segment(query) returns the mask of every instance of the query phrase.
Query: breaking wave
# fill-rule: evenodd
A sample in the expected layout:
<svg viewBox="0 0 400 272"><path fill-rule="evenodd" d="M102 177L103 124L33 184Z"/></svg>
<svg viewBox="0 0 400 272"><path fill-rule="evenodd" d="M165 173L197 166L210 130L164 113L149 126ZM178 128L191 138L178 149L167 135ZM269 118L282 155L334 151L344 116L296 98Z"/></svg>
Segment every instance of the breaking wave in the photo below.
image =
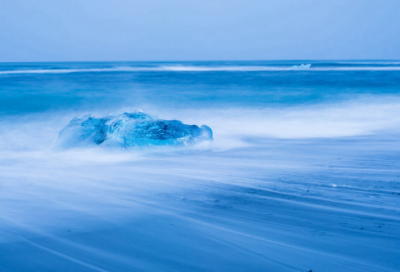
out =
<svg viewBox="0 0 400 272"><path fill-rule="evenodd" d="M311 67L311 64L300 64L302 65L286 66L213 66L170 66L146 67L123 67L101 68L73 69L41 69L19 70L8 70L0 71L0 75L27 74L56 74L79 73L96 73L119 72L198 72L245 72L268 71L305 71L303 70L312 71L400 71L400 66L386 66L382 67L372 66L350 67Z"/></svg>
<svg viewBox="0 0 400 272"><path fill-rule="evenodd" d="M244 71L285 71L293 69L290 67L260 66L217 66L213 67L193 66L161 66L157 67L124 67L102 68L76 69L48 69L26 70L16 70L0 71L0 75L15 74L48 74L79 73L112 72L160 72L164 71L179 72L197 72L220 71L226 72L233 71L231 72Z"/></svg>

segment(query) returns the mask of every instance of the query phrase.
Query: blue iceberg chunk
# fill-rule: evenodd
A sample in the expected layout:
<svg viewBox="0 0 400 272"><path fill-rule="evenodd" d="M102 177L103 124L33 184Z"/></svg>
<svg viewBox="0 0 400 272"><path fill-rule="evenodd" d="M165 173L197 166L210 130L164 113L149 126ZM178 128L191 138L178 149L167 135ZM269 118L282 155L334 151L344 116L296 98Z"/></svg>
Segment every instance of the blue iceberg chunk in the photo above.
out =
<svg viewBox="0 0 400 272"><path fill-rule="evenodd" d="M132 147L155 146L185 146L194 144L205 141L211 141L213 138L211 129L207 126L187 125L177 120L167 120L155 119L148 115L142 112L134 112L130 113L124 113L117 116L109 116L101 118L96 118L90 115L87 115L81 118L74 118L65 128L60 131L57 144L58 147L67 148L99 145L113 147L123 147L127 148Z"/></svg>

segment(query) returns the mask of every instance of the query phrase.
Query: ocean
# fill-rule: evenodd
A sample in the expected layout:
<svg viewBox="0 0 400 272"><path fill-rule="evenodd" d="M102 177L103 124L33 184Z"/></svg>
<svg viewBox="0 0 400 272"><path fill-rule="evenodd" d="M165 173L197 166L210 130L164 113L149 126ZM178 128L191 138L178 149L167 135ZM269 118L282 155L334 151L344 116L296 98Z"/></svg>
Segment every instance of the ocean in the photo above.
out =
<svg viewBox="0 0 400 272"><path fill-rule="evenodd" d="M400 61L302 60L297 61L131 62L88 62L0 63L0 271L329 271L399 271L400 258ZM89 114L98 117L139 110L165 120L179 120L186 124L207 125L212 129L214 139L211 145L172 149L123 149L79 148L61 151L54 149L60 131L74 118Z"/></svg>

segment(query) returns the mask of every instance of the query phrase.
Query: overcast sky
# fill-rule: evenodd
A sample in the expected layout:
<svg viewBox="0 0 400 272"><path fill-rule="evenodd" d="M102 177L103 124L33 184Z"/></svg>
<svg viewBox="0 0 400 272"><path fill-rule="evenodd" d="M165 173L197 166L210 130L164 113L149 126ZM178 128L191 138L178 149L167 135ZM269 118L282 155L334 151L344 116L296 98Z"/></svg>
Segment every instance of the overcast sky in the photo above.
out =
<svg viewBox="0 0 400 272"><path fill-rule="evenodd" d="M258 60L281 59L400 59L400 0L139 0L0 0L0 61L91 61L114 60Z"/></svg>

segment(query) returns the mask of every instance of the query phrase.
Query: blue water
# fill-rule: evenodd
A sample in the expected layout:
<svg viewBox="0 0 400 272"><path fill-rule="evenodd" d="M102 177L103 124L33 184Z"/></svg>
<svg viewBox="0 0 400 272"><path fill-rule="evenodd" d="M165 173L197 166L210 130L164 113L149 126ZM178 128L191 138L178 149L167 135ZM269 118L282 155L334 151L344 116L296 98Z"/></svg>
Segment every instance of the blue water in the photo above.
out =
<svg viewBox="0 0 400 272"><path fill-rule="evenodd" d="M313 61L197 62L76 62L54 63L0 63L0 271L289 271L296 272L317 271L396 272L400 264L400 61ZM172 149L137 150L85 148L63 151L54 148L60 131L74 118L91 114L98 118L139 110L161 119L181 121L186 124L207 125L213 130L212 144Z"/></svg>
<svg viewBox="0 0 400 272"><path fill-rule="evenodd" d="M325 61L265 61L263 62L178 62L151 63L125 62L53 63L1 63L0 68L1 91L0 96L1 114L23 114L31 112L42 112L48 110L85 109L98 108L139 107L145 104L150 104L159 107L194 107L198 108L221 107L275 107L334 102L366 96L399 95L400 62L392 61L369 61L361 62L337 61L333 62ZM311 63L310 69L300 70L293 70L292 66Z"/></svg>

